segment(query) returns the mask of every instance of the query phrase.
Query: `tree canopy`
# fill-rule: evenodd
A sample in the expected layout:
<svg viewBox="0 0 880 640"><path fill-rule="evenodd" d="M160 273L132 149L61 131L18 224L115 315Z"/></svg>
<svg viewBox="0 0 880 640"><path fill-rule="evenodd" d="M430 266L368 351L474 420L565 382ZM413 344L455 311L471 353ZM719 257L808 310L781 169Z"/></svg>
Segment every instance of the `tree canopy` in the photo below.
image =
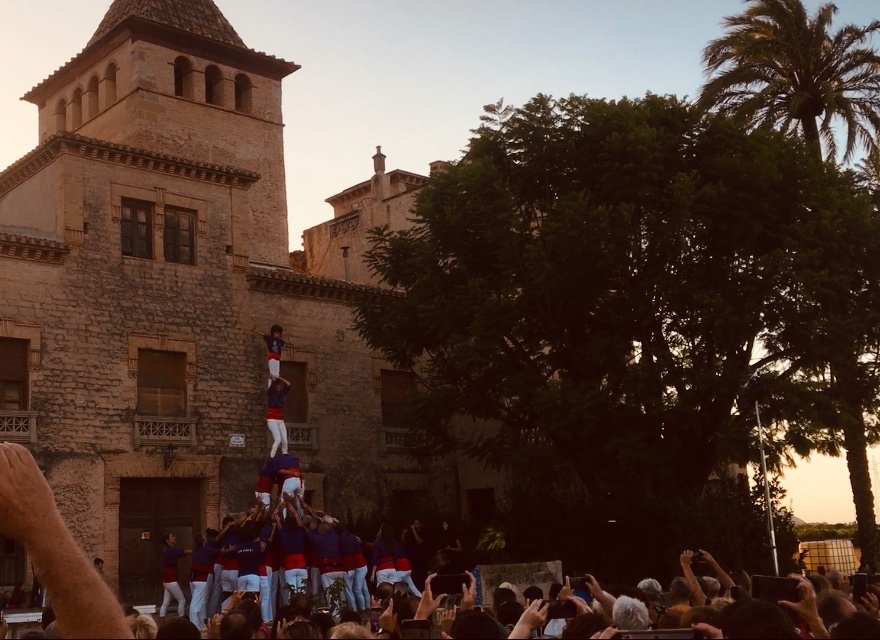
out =
<svg viewBox="0 0 880 640"><path fill-rule="evenodd" d="M741 116L754 126L772 127L793 135L802 135L817 157L822 157L822 142L829 160L836 160L837 147L834 125L839 124L846 134L842 160L849 161L858 147L877 153L877 134L880 129L880 55L869 44L870 37L880 29L880 20L863 27L847 24L832 33L833 16L838 9L833 3L824 3L810 16L801 0L749 0L744 12L724 18L725 35L707 44L702 55L708 79L701 92L700 103L705 107Z"/></svg>
<svg viewBox="0 0 880 640"><path fill-rule="evenodd" d="M606 101L577 96L560 99L539 95L517 110L492 105L462 160L419 192L410 231L375 230L368 262L385 284L405 292L405 296L361 302L355 322L365 341L401 369L416 367L425 382L412 415L427 452L447 452L452 446L499 466L537 454L535 443L547 443L555 460L566 460L595 495L611 492L623 501L699 491L720 462L748 458L750 425L730 415L737 393L756 365L752 358L756 343L766 337L771 311L782 304L794 279L796 240L809 230L815 243L823 231L813 223L818 212L840 213L862 205L839 172L814 161L804 147L771 130L750 130L726 116L706 113L676 98L650 95L638 100ZM485 422L468 429L455 428L455 414Z"/></svg>

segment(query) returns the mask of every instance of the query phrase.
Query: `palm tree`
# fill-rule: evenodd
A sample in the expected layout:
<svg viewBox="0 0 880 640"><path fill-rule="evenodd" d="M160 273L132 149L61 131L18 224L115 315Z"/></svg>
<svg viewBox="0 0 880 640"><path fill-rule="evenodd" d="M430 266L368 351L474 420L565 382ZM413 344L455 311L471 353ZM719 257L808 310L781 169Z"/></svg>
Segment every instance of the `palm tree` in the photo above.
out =
<svg viewBox="0 0 880 640"><path fill-rule="evenodd" d="M724 18L725 35L707 44L702 55L707 77L698 101L702 107L742 117L756 127L776 128L792 136L802 136L817 159L823 161L823 143L827 161L836 162L837 148L834 125L839 122L846 133L842 162L849 163L857 149L864 149L876 169L879 165L877 136L880 131L880 56L868 41L880 28L880 20L863 27L847 24L832 34L832 19L838 8L832 3L822 4L811 17L800 0L747 0L744 13ZM842 432L864 560L879 570L880 550L868 464L864 407L871 402L853 393L857 385L860 356L856 347L835 354L835 382L831 391L843 397L837 421ZM854 345L859 336L851 336Z"/></svg>
<svg viewBox="0 0 880 640"><path fill-rule="evenodd" d="M880 20L863 27L848 24L831 34L832 19L838 8L832 3L822 4L813 16L809 15L801 0L749 0L744 13L724 18L725 35L704 47L703 58L708 79L702 88L699 103L705 107L743 116L757 126L774 127L793 135L802 135L817 157L821 159L823 142L829 161L837 158L837 147L833 126L839 120L846 132L843 161L848 163L860 146L870 153L878 150L877 135L880 130L880 58L874 48L866 45L872 34L880 30Z"/></svg>

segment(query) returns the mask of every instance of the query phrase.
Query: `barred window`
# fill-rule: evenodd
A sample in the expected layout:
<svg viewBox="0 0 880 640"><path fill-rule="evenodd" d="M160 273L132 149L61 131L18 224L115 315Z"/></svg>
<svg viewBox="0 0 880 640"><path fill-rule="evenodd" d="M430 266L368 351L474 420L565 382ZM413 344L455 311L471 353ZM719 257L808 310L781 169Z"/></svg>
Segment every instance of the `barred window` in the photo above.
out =
<svg viewBox="0 0 880 640"><path fill-rule="evenodd" d="M193 229L195 221L195 212L183 209L166 208L164 228L164 256L166 262L185 264L194 264L194 236Z"/></svg>
<svg viewBox="0 0 880 640"><path fill-rule="evenodd" d="M152 205L146 202L124 199L122 203L121 220L121 243L123 255L144 258L153 258L152 235Z"/></svg>

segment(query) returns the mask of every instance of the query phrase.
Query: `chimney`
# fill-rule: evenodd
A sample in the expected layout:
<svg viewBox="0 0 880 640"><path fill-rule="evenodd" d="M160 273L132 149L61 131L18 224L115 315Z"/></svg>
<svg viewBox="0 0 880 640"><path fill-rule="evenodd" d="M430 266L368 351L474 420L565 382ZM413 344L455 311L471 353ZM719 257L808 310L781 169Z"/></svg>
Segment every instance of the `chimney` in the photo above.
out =
<svg viewBox="0 0 880 640"><path fill-rule="evenodd" d="M378 174L385 172L385 161L386 157L381 151L381 146L376 146L377 151L373 158L374 168L374 172Z"/></svg>

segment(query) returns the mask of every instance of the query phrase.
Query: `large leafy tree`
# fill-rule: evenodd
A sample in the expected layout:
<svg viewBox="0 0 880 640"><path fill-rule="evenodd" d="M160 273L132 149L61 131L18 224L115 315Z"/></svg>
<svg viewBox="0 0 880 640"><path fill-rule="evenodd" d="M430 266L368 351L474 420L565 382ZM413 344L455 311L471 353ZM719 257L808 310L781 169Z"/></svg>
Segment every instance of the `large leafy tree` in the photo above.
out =
<svg viewBox="0 0 880 640"><path fill-rule="evenodd" d="M730 415L739 389L753 369L752 352L765 326L765 311L778 302L790 277L790 240L815 210L838 211L844 187L836 171L812 160L805 150L773 131L749 131L729 117L705 114L678 99L653 96L616 102L573 96L558 101L541 94L513 113L493 104L462 161L424 187L417 198L412 229L400 232L376 231L368 262L386 283L407 295L361 302L355 320L364 340L401 368L418 367L425 383L413 418L428 452L448 452L453 445L492 463L525 469L550 460L567 463L596 499L594 506L614 511L615 520L633 523L632 532L662 526L674 501L693 504L716 465L748 442L748 434ZM461 414L484 422L480 424L453 419Z"/></svg>
<svg viewBox="0 0 880 640"><path fill-rule="evenodd" d="M863 27L848 24L832 33L832 19L838 8L832 3L823 4L811 16L800 0L750 0L743 13L724 18L725 35L707 45L703 53L703 59L709 79L701 90L700 103L705 107L716 107L723 111L744 116L756 126L769 126L804 137L817 157L822 157L822 142L829 159L834 160L837 152L834 125L840 125L847 133L842 156L847 162L859 147L875 153L880 122L880 57L869 43L871 35L880 30L880 20Z"/></svg>
<svg viewBox="0 0 880 640"><path fill-rule="evenodd" d="M743 117L754 127L773 127L794 136L802 136L818 160L823 158L823 142L829 162L838 158L834 127L839 124L846 134L842 161L847 162L860 147L873 157L878 153L877 136L880 126L880 56L868 41L880 28L878 20L862 28L849 23L832 33L832 19L838 8L827 2L810 15L800 0L750 0L744 12L724 19L725 35L709 43L702 54L709 78L700 95L701 106ZM834 453L842 439L846 452L864 559L876 567L880 556L880 539L877 534L866 447L874 435L864 416L873 414L879 387L868 364L876 345L876 303L868 243L874 222L860 218L860 209L830 225L820 211L808 225L824 225L839 238L835 247L825 238L823 247L799 255L801 275L791 286L789 301L780 307L788 314L777 318L777 335L768 339L785 357L784 380L798 386L786 386L790 396L811 409L791 405L782 417L791 418L792 434L789 438L802 453L813 447ZM804 436L804 424L812 424L814 440ZM861 226L845 239L842 234Z"/></svg>

